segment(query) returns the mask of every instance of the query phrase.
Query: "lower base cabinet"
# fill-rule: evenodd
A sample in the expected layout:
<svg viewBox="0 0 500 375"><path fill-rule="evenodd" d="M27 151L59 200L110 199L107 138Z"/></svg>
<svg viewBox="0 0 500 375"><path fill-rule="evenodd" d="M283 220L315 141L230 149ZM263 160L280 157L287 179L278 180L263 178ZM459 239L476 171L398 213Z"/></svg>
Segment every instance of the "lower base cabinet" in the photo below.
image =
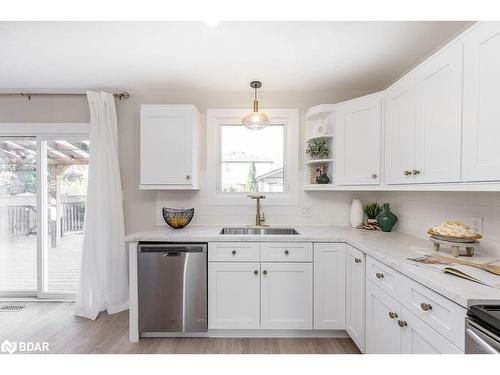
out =
<svg viewBox="0 0 500 375"><path fill-rule="evenodd" d="M209 262L208 269L208 329L260 329L260 263L248 262Z"/></svg>
<svg viewBox="0 0 500 375"><path fill-rule="evenodd" d="M410 312L385 292L375 285L369 280L366 284L366 352L372 354L433 354L444 353L449 354L462 353L459 349L436 331Z"/></svg>
<svg viewBox="0 0 500 375"><path fill-rule="evenodd" d="M365 352L365 278L365 254L351 246L346 244L346 253L345 260L346 278L345 297L346 301L345 316L345 326L346 330L361 352Z"/></svg>
<svg viewBox="0 0 500 375"><path fill-rule="evenodd" d="M262 274L261 279L261 329L312 329L313 299L312 286L313 272L311 263L261 263Z"/></svg>

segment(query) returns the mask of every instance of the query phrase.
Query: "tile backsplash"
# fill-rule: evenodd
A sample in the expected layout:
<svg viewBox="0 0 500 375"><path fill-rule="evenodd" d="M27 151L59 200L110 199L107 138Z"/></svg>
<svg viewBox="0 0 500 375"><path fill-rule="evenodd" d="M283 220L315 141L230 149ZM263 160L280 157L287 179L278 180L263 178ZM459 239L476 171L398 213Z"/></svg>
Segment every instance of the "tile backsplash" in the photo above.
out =
<svg viewBox="0 0 500 375"><path fill-rule="evenodd" d="M482 233L484 237L481 241L480 253L500 256L500 192L384 192L379 194L379 202L390 202L392 211L400 217L396 230L405 233L424 238L428 237L426 232L429 227L439 224L446 220L460 220L471 226L472 218L483 218L483 228Z"/></svg>

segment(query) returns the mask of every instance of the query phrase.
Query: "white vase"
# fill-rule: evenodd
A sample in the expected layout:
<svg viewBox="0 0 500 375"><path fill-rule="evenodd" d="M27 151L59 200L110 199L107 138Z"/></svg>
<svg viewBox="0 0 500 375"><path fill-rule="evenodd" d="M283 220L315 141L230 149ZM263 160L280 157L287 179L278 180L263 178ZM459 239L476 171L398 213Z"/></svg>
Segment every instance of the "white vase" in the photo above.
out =
<svg viewBox="0 0 500 375"><path fill-rule="evenodd" d="M350 222L351 226L355 228L363 224L363 210L362 203L360 199L353 199L352 202L350 210Z"/></svg>

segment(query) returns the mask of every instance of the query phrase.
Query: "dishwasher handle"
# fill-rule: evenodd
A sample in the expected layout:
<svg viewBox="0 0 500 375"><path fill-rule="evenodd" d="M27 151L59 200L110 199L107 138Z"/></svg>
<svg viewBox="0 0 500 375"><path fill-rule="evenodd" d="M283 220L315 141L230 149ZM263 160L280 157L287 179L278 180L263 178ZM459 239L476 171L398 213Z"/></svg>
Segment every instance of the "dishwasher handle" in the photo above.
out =
<svg viewBox="0 0 500 375"><path fill-rule="evenodd" d="M169 252L165 253L161 256L163 257L178 256L182 255L181 254L181 252Z"/></svg>

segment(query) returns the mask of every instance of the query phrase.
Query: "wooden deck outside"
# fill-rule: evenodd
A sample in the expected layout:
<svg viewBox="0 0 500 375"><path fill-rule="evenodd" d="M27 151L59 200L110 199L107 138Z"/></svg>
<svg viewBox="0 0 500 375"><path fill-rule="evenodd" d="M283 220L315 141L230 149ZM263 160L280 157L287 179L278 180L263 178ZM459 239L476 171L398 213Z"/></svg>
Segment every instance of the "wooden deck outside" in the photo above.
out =
<svg viewBox="0 0 500 375"><path fill-rule="evenodd" d="M0 242L0 291L36 291L37 267L36 244L36 236L28 236ZM57 248L51 248L49 244L48 257L48 285L49 291L55 292L60 291L77 291L79 283L81 255L81 249L83 237L81 233L73 233L60 238L58 244Z"/></svg>

